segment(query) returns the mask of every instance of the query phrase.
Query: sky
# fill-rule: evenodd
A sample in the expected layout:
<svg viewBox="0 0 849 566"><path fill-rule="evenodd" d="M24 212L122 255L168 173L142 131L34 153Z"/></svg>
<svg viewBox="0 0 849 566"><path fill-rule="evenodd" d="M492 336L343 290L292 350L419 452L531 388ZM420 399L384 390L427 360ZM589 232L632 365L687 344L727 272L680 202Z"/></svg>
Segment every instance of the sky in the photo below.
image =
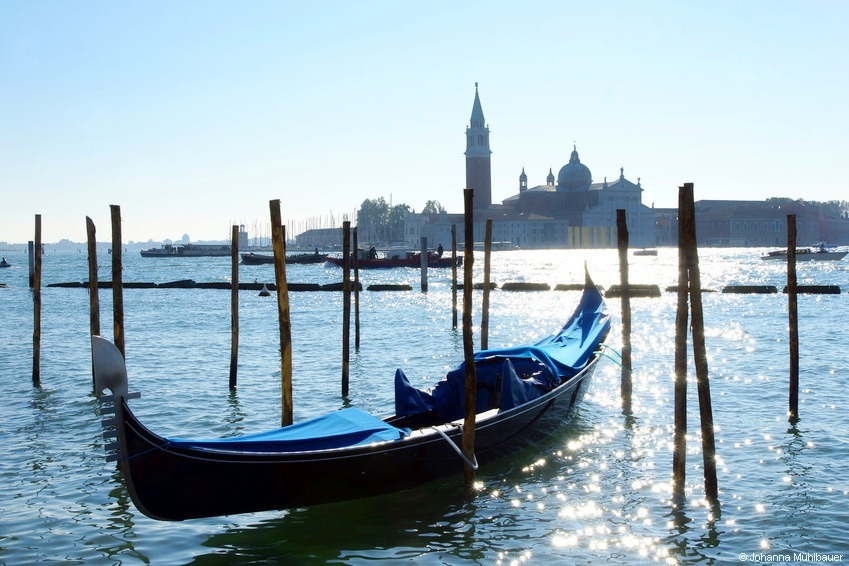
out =
<svg viewBox="0 0 849 566"><path fill-rule="evenodd" d="M849 155L848 1L604 1L333 1L88 1L0 0L0 242L18 243L33 239L34 215L42 215L42 241L85 241L85 216L93 218L101 241L110 240L110 204L121 205L123 241L228 239L232 224L266 225L271 199L280 199L284 223L296 229L306 219L351 216L365 198L380 198L418 210L435 199L452 212L462 212L465 138L477 81L492 148L493 201L498 202L518 192L518 176L524 166L532 187L567 163L574 143L597 183L623 174L643 187L643 204L676 207L678 185L694 182L696 199L761 199L777 196L815 200L849 200L841 168Z"/></svg>

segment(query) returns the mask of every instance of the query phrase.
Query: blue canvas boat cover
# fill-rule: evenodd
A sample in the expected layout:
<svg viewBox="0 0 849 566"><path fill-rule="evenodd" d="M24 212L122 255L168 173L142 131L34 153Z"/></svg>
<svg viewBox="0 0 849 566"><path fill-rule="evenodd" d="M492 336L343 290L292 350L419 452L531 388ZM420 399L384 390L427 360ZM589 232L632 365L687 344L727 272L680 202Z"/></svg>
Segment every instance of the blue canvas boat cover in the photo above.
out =
<svg viewBox="0 0 849 566"><path fill-rule="evenodd" d="M262 452L297 452L333 449L370 444L376 442L396 440L402 438L410 433L409 429L400 429L388 424L376 417L356 408L346 408L313 419L265 432L230 438L207 440L197 440L177 438L168 439L170 447L221 451Z"/></svg>
<svg viewBox="0 0 849 566"><path fill-rule="evenodd" d="M539 396L559 385L583 369L610 328L609 316L601 294L594 285L587 285L578 307L560 331L531 345L480 351L474 355L478 388L477 412L497 407L501 410L507 410ZM414 388L400 369L396 372L395 385L396 416L411 415L434 411L443 420L454 420L463 417L465 378L465 362L427 392Z"/></svg>

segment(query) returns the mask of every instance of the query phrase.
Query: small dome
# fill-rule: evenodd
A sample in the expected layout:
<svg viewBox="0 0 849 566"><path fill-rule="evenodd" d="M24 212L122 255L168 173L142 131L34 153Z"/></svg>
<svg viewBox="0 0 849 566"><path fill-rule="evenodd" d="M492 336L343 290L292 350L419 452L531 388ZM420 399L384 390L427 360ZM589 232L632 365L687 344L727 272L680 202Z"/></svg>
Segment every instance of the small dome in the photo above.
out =
<svg viewBox="0 0 849 566"><path fill-rule="evenodd" d="M520 175L519 178L520 181L527 181L528 178L523 167Z"/></svg>
<svg viewBox="0 0 849 566"><path fill-rule="evenodd" d="M580 162L576 148L573 148L569 163L560 169L557 180L557 190L588 190L592 182L592 177L589 168L584 165Z"/></svg>

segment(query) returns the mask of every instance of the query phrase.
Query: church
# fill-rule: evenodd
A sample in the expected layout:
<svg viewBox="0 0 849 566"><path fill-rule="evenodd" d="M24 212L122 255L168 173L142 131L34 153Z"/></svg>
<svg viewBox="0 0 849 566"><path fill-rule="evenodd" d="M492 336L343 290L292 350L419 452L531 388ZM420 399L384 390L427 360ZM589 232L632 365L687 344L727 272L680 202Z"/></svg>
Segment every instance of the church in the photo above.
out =
<svg viewBox="0 0 849 566"><path fill-rule="evenodd" d="M624 176L624 168L620 168L619 177L612 181L594 182L589 168L580 161L577 147L573 146L569 161L561 167L556 178L550 168L544 185L529 187L527 175L523 167L518 178L518 192L496 203L492 201L490 130L484 118L477 83L471 117L466 132L466 187L474 189L475 241L483 241L486 218L493 218L493 241L519 248L616 248L616 209L626 210L630 247L650 247L655 245L655 222L653 209L642 204L642 189L639 177L635 184ZM429 248L451 240L451 224L462 224L462 214L443 213L439 214L412 214L407 219L405 234L408 243L417 246L421 236L427 237ZM462 238L461 228L457 234Z"/></svg>

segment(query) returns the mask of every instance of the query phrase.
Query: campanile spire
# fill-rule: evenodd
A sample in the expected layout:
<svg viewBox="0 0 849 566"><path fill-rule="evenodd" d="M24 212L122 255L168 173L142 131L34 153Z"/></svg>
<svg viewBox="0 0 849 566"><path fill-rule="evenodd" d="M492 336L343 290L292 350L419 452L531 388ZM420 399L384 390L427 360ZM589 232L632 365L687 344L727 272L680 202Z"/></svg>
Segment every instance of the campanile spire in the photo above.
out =
<svg viewBox="0 0 849 566"><path fill-rule="evenodd" d="M475 94L469 126L466 130L466 188L474 188L474 209L488 209L491 205L491 152L489 142L489 130L485 121L478 91L478 83L475 82Z"/></svg>

